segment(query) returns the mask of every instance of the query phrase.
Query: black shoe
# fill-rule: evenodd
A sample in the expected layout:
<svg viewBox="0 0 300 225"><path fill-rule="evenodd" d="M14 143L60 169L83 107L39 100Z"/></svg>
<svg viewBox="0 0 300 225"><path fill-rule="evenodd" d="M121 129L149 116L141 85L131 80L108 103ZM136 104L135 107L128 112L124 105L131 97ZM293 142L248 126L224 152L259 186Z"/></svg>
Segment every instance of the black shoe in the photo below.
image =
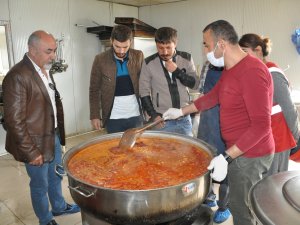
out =
<svg viewBox="0 0 300 225"><path fill-rule="evenodd" d="M62 215L71 214L75 213L80 212L80 207L76 204L68 204L67 202L67 206L66 209L60 212L54 212L52 211L53 216L58 216Z"/></svg>
<svg viewBox="0 0 300 225"><path fill-rule="evenodd" d="M46 224L49 225L58 225L58 223L56 223L56 221L54 219L52 220L48 223Z"/></svg>

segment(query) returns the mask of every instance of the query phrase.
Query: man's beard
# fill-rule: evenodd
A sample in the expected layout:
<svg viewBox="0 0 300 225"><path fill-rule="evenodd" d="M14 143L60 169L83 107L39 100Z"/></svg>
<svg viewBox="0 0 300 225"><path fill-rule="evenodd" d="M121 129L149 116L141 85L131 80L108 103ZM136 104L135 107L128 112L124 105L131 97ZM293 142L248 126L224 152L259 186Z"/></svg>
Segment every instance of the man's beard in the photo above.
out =
<svg viewBox="0 0 300 225"><path fill-rule="evenodd" d="M124 59L126 57L126 53L118 53L114 51L115 54L117 58L122 59Z"/></svg>
<svg viewBox="0 0 300 225"><path fill-rule="evenodd" d="M166 61L170 61L168 60L172 59L173 56L169 55L160 55L158 56L162 59L160 60Z"/></svg>
<svg viewBox="0 0 300 225"><path fill-rule="evenodd" d="M167 56L160 56L160 58L164 61L169 61L171 58L169 55Z"/></svg>
<svg viewBox="0 0 300 225"><path fill-rule="evenodd" d="M52 63L47 63L49 64L46 64L43 66L45 70L50 70L52 66Z"/></svg>

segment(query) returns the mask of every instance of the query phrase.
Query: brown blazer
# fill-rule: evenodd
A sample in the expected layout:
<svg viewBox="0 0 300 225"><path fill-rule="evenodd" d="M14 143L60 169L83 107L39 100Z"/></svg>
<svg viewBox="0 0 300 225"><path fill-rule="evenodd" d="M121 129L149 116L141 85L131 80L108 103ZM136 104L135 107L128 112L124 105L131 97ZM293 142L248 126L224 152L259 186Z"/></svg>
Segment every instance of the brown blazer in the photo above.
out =
<svg viewBox="0 0 300 225"><path fill-rule="evenodd" d="M103 126L105 127L106 121L110 116L113 105L116 82L117 68L112 49L107 50L107 51L100 54L95 57L92 68L91 72L89 93L90 109L90 119L102 119ZM128 62L127 64L130 77L133 85L134 91L140 105L139 96L139 78L142 65L144 59L143 54L140 50L129 49L128 58ZM140 112L142 112L141 107L140 108ZM100 112L102 113L100 117Z"/></svg>
<svg viewBox="0 0 300 225"><path fill-rule="evenodd" d="M12 154L17 161L28 163L36 158L40 154L42 154L45 162L52 161L54 157L55 139L55 125L53 107L52 107L50 98L44 84L27 55L25 55L23 59L10 70L5 77L3 82L4 118L5 124L7 131L5 149ZM64 131L60 131L61 135L61 143L65 143L64 136ZM58 116L64 115L60 112L57 112ZM61 121L63 118L56 118Z"/></svg>

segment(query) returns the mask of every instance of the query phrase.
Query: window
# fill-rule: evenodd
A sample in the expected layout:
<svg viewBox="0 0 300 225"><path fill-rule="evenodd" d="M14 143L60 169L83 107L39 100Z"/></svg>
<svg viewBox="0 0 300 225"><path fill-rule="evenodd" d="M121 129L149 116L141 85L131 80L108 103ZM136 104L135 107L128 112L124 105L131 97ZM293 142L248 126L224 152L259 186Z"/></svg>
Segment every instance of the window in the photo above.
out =
<svg viewBox="0 0 300 225"><path fill-rule="evenodd" d="M0 19L0 85L3 78L11 67L12 67L13 63L13 57L12 48L11 35L9 23L6 21L1 21Z"/></svg>

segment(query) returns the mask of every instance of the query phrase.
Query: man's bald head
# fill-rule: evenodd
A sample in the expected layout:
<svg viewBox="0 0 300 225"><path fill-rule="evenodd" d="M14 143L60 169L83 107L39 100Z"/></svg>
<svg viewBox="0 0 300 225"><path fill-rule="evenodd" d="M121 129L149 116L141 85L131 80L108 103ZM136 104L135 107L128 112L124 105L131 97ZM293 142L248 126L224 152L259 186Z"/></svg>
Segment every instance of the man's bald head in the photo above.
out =
<svg viewBox="0 0 300 225"><path fill-rule="evenodd" d="M55 40L55 39L52 34L50 34L42 30L38 30L38 31L33 32L30 36L28 40L28 46L36 46L36 44L38 44L41 40L45 40L50 39Z"/></svg>
<svg viewBox="0 0 300 225"><path fill-rule="evenodd" d="M52 61L54 60L56 56L55 54L57 46L56 45L56 41L52 34L50 34L42 30L37 30L31 34L28 40L28 56L41 68L45 68L49 69L51 66Z"/></svg>

